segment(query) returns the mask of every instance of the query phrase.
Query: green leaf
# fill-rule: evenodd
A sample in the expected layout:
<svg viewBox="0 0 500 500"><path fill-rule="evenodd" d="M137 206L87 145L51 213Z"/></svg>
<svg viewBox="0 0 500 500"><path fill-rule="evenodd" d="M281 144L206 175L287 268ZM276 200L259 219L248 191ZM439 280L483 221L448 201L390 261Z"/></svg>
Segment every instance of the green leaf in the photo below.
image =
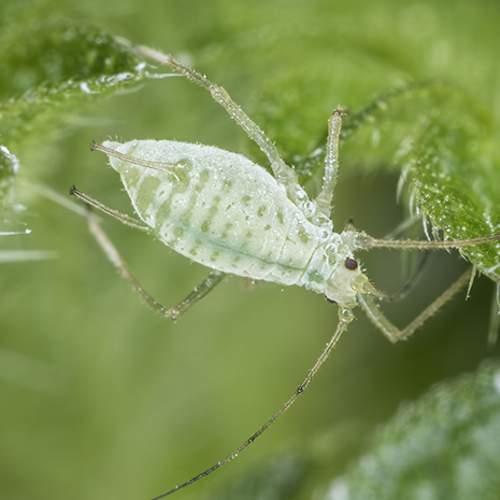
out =
<svg viewBox="0 0 500 500"><path fill-rule="evenodd" d="M500 190L500 169L487 154L488 148L484 123L468 109L450 110L442 105L438 112L433 113L422 124L421 130L415 141L415 153L409 174L412 178L411 188L414 192L416 205L429 220L433 227L442 231L446 239L464 239L500 233L500 208L498 204L498 194ZM460 251L485 274L495 281L500 281L500 243L499 242L466 248Z"/></svg>
<svg viewBox="0 0 500 500"><path fill-rule="evenodd" d="M0 142L4 144L25 139L27 134L44 133L59 126L55 122L77 104L93 100L103 95L121 90L141 80L145 75L141 61L126 44L104 30L88 24L68 21L53 23L36 23L10 29L0 39ZM5 147L0 153L0 203L5 209L13 200L12 189L13 177L19 163Z"/></svg>
<svg viewBox="0 0 500 500"><path fill-rule="evenodd" d="M500 190L500 166L495 162L490 144L493 127L492 115L472 96L448 84L436 81L410 84L387 92L348 115L344 120L341 142L342 173L346 168L345 163L362 165L365 170L383 167L400 169L403 183L410 189L403 191L409 210L420 213L425 220L429 221L436 238L442 233L446 239L465 239L500 233L500 209L498 205L498 194ZM282 132L288 140L282 138L288 163L293 164L304 183L322 169L327 131L324 124L322 134L295 109L302 98L308 99L306 92L297 84L296 94L286 93L287 101L279 92L264 93L265 104L264 122L285 124ZM460 253L494 281L500 281L500 242L463 249ZM305 143L304 130L314 130L312 137L320 135L320 139L315 143ZM306 154L298 154L297 144ZM322 79L316 79L317 85L322 86Z"/></svg>
<svg viewBox="0 0 500 500"><path fill-rule="evenodd" d="M392 147L393 163L402 170L402 180L410 187L406 194L412 211L420 213L430 224L435 236L439 238L441 231L445 239L465 239L499 233L500 229L500 211L496 202L500 184L500 168L496 167L488 154L491 150L488 144L492 130L492 117L473 97L449 85L437 83L414 87L407 91L379 102L383 121L389 121L388 125L371 124L371 133L377 132L378 140L384 143L385 151ZM464 249L460 252L493 280L498 282L500 278L497 268L500 264L499 243L493 243ZM387 107L396 104L395 111L386 112ZM375 115L366 113L371 119Z"/></svg>
<svg viewBox="0 0 500 500"><path fill-rule="evenodd" d="M468 500L472 498L495 499L500 497L500 370L499 360L483 365L475 374L463 376L456 380L437 385L419 400L403 407L393 419L380 432L372 448L348 474L334 482L325 498L329 500L355 500L443 499Z"/></svg>
<svg viewBox="0 0 500 500"><path fill-rule="evenodd" d="M71 106L78 102L93 100L97 96L123 89L141 80L144 76L141 62L128 46L103 29L83 23L67 21L52 24L44 23L36 23L10 32L0 40L0 140L4 142L13 138L20 138L27 132L39 130L47 118L59 116Z"/></svg>
<svg viewBox="0 0 500 500"><path fill-rule="evenodd" d="M436 237L442 233L445 239L465 239L500 233L500 211L497 201L500 184L500 168L491 156L492 116L475 98L450 85L437 82L412 86L400 91L395 91L369 104L359 111L346 123L344 138L353 135L352 140L355 145L354 157L366 165L391 163L401 169L402 179L410 189L405 193L411 211L420 213L429 222ZM492 243L463 249L461 253L494 281L500 281L500 243ZM364 125L368 125L368 135L371 139L371 146L355 132ZM374 156L362 158L365 151Z"/></svg>

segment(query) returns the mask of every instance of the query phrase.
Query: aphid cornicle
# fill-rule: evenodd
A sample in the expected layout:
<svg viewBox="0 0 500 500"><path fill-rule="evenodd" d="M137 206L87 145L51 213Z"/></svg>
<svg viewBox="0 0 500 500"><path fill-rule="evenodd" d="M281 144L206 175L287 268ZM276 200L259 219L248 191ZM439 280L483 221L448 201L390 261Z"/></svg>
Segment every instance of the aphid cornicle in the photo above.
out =
<svg viewBox="0 0 500 500"><path fill-rule="evenodd" d="M89 217L90 228L109 258L148 303L167 318L176 319L217 285L227 273L287 285L298 285L321 294L339 306L339 321L334 334L316 363L284 406L240 446L225 458L190 480L154 499L162 498L204 477L237 456L291 406L308 385L353 318L352 309L359 304L378 328L393 342L410 335L468 282L471 272L466 272L404 329L399 330L383 315L374 299L388 298L371 284L355 258L355 250L377 247L408 249L438 249L467 247L500 239L500 234L466 240L420 241L375 239L350 227L342 232L335 232L330 218L331 202L338 173L338 149L343 110L337 108L329 119L323 182L319 195L312 201L299 183L294 170L285 164L274 145L264 133L231 99L225 90L171 58L147 47L136 47L137 52L170 67L206 89L268 157L274 176L242 155L225 151L215 147L164 140L133 140L122 144L108 141L100 145L93 143L92 148L108 154L112 166L119 174L139 219L121 214L72 187L71 192L86 203L99 209L130 226L149 232L169 247L191 259L212 269L210 276L176 307L168 309L157 302L144 290L132 274L91 213Z"/></svg>

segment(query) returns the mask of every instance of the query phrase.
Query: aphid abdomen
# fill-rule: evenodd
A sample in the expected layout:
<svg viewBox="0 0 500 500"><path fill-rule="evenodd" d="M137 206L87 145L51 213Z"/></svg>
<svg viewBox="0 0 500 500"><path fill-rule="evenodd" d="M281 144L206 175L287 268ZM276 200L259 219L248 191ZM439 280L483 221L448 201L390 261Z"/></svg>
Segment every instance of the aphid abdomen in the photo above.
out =
<svg viewBox="0 0 500 500"><path fill-rule="evenodd" d="M111 157L111 165L119 172L136 212L162 242L190 259L220 271L258 279L268 280L288 285L298 283L319 243L319 229L308 221L299 209L289 200L283 187L266 171L243 156L213 147L169 141L149 141L133 141L123 144L107 142L105 146L140 159L164 163L162 170L148 168Z"/></svg>

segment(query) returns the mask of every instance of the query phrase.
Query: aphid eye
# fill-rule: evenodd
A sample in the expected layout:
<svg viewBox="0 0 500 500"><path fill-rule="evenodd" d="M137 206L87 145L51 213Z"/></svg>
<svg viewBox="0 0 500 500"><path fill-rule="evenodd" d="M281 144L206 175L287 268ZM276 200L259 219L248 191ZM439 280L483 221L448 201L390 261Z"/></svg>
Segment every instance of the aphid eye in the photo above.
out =
<svg viewBox="0 0 500 500"><path fill-rule="evenodd" d="M358 268L358 264L356 260L349 258L348 257L345 261L345 267L350 270L354 270Z"/></svg>

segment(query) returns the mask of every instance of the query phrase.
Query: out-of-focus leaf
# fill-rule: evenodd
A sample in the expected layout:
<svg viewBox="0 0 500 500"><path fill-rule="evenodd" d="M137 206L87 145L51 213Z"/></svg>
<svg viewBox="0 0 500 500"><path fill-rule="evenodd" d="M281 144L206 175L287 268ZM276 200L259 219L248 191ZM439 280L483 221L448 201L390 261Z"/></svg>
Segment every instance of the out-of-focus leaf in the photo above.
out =
<svg viewBox="0 0 500 500"><path fill-rule="evenodd" d="M14 175L17 171L19 167L18 159L4 146L0 146L0 210L10 205L13 197L12 188L14 179Z"/></svg>
<svg viewBox="0 0 500 500"><path fill-rule="evenodd" d="M349 473L340 479L335 480L324 498L330 500L394 500L441 499L468 500L473 498L496 499L500 497L500 363L496 361L486 364L474 374L461 377L457 380L440 384L416 402L403 407L390 423L383 428L376 439L372 451L365 455Z"/></svg>
<svg viewBox="0 0 500 500"><path fill-rule="evenodd" d="M307 466L306 461L295 456L288 456L288 457L269 463L268 461L257 469L249 470L233 479L230 484L219 490L214 495L206 496L206 500L214 499L221 500L254 500L258 498L260 500L291 500L298 497L300 485L303 483L307 470Z"/></svg>
<svg viewBox="0 0 500 500"><path fill-rule="evenodd" d="M39 120L59 115L69 106L78 102L92 99L99 95L123 89L144 78L143 66L138 58L125 43L119 41L107 31L90 25L68 21L54 24L35 23L28 27L24 26L0 39L0 140L5 143L9 139L37 129L42 125Z"/></svg>
<svg viewBox="0 0 500 500"><path fill-rule="evenodd" d="M40 5L40 2L36 0L19 0L15 2L5 1L0 3L0 27L3 33L19 20L20 17L24 17L26 15L32 19L34 19L38 13L35 7Z"/></svg>

